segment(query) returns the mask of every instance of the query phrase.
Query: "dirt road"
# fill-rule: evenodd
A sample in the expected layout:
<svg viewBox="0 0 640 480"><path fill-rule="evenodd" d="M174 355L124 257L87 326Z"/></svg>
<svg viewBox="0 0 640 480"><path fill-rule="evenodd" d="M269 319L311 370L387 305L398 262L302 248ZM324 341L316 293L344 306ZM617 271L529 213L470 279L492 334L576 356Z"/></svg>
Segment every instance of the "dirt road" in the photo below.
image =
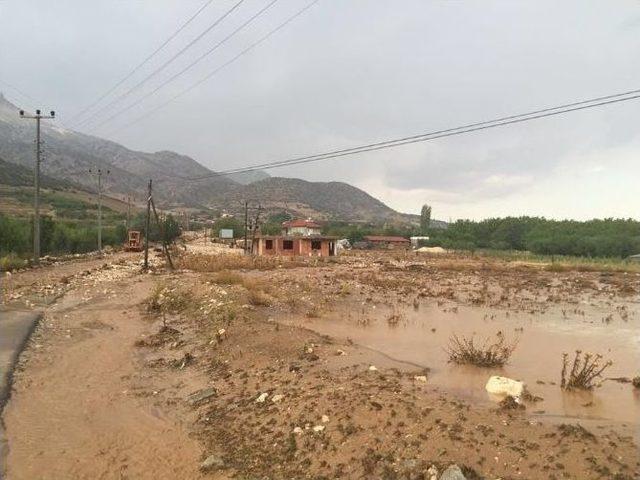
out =
<svg viewBox="0 0 640 480"><path fill-rule="evenodd" d="M197 442L188 437L187 430L166 411L154 404L154 382L140 374L140 356L133 344L149 327L136 307L146 296L154 280L148 276L136 276L123 267L122 271L105 270L83 277L83 282L45 312L45 318L22 357L15 379L13 394L4 413L9 449L6 474L8 479L149 479L200 478L198 467L202 451ZM47 275L47 282L53 282L56 274L68 276L86 270L87 265L76 264Z"/></svg>

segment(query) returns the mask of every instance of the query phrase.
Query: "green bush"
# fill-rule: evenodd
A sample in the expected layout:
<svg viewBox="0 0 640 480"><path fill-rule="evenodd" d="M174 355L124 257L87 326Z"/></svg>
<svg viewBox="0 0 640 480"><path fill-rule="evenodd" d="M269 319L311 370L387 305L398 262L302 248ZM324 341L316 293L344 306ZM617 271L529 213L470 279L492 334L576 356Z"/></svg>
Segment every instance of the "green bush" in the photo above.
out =
<svg viewBox="0 0 640 480"><path fill-rule="evenodd" d="M40 233L41 251L42 255L51 254L81 253L97 250L97 227L93 224L82 224L70 221L55 220L47 216L42 216L40 224ZM32 220L15 218L0 213L0 256L14 254L24 257L31 256L33 249L33 229ZM126 229L121 225L116 226L105 226L102 233L103 245L122 245L125 239Z"/></svg>
<svg viewBox="0 0 640 480"><path fill-rule="evenodd" d="M564 255L588 257L614 257L623 258L636 253L640 253L640 222L629 219L611 219L593 220L581 222L569 220L559 221L533 217L507 217L500 219L496 218L479 221L461 220L449 225L448 229L430 231L430 244L446 248L471 250L478 249L509 250L529 251L533 253L547 255Z"/></svg>

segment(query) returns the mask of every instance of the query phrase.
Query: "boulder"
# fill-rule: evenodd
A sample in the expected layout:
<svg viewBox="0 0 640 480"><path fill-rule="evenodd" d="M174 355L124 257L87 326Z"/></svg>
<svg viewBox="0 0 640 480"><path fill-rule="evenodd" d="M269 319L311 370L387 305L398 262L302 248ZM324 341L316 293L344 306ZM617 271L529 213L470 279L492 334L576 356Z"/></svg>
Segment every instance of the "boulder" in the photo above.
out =
<svg viewBox="0 0 640 480"><path fill-rule="evenodd" d="M445 470L443 472L439 480L466 480L466 478L458 466L454 464L450 466Z"/></svg>
<svg viewBox="0 0 640 480"><path fill-rule="evenodd" d="M200 468L203 471L212 471L221 469L225 467L224 461L222 458L216 455L210 455L201 463Z"/></svg>
<svg viewBox="0 0 640 480"><path fill-rule="evenodd" d="M486 385L486 391L492 394L500 396L510 396L518 400L523 393L525 387L523 382L517 381L506 377L496 376L491 376Z"/></svg>

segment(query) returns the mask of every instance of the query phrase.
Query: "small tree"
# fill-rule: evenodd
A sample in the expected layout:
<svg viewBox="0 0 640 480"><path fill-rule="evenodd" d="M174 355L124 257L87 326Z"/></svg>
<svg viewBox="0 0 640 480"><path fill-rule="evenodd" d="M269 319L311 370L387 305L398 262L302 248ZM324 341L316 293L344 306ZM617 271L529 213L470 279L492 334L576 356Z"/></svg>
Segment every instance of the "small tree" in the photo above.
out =
<svg viewBox="0 0 640 480"><path fill-rule="evenodd" d="M432 209L430 205L424 204L421 209L420 222L421 231L424 235L427 233L430 226L431 214Z"/></svg>

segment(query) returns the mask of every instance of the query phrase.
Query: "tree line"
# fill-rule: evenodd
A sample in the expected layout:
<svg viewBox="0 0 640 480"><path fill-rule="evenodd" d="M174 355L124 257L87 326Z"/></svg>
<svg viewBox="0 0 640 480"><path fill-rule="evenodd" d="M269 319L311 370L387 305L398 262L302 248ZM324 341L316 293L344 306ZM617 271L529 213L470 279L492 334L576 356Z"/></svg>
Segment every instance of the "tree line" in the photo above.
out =
<svg viewBox="0 0 640 480"><path fill-rule="evenodd" d="M446 229L429 229L430 245L453 249L471 250L480 249L511 250L529 251L536 254L557 255L568 255L590 257L617 257L621 258L640 253L640 222L630 219L597 219L586 221L562 220L551 220L540 217L522 217L493 218L480 221L460 220L450 224Z"/></svg>
<svg viewBox="0 0 640 480"><path fill-rule="evenodd" d="M40 235L41 251L43 255L52 254L67 254L84 253L97 250L97 227L95 222L82 222L58 219L48 216L41 216ZM0 256L14 254L24 257L30 256L33 251L33 219L14 217L0 213ZM120 246L124 244L127 234L127 230L123 218L115 224L103 226L102 233L103 245ZM166 241L171 242L180 235L181 231L179 224L171 214L161 219ZM145 231L145 213L140 213L131 220L131 229ZM156 242L161 240L160 229L153 219L150 224L149 240Z"/></svg>

